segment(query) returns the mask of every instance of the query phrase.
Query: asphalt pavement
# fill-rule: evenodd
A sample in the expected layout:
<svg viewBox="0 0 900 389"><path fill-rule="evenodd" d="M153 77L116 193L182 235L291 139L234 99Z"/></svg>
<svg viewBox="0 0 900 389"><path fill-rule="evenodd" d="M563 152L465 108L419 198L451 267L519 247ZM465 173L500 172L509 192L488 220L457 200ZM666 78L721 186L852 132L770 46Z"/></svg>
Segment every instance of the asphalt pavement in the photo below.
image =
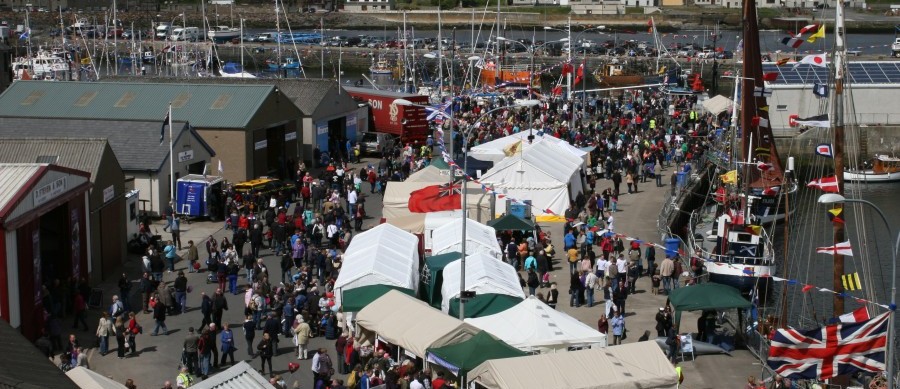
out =
<svg viewBox="0 0 900 389"><path fill-rule="evenodd" d="M202 318L199 309L200 293L213 294L218 284L206 284L206 272L186 274L193 289L187 300L188 313L168 317L166 323L169 329L169 335L149 336L154 323L150 314L137 314L138 319L145 329L145 333L137 338L138 355L121 360L116 357L115 341L111 339L110 353L102 357L96 348L89 349L90 368L121 383L131 377L139 388L161 387L166 380L174 381L178 371L183 341L189 327L199 328ZM616 232L651 242L660 242L656 227L656 222L672 168L664 169L663 187L656 188L653 181L639 184L639 193L620 195L618 206L620 212L614 213ZM748 375L759 375L761 367L747 351L736 351L729 355L710 355L683 362L685 381L681 388L716 388L743 385ZM635 342L646 329L655 334L654 316L659 307L665 305L665 296L649 294L649 278L643 277L638 281L636 294L629 297L626 304L626 326L630 333L625 343ZM288 363L298 361L290 339L282 339L273 362L274 370L293 388L296 381L302 389L312 387L311 360L299 361L300 369L292 374L288 372ZM602 293L595 293L596 302L594 307L569 307L568 298L564 291L568 288L568 266L562 263L557 265L551 275L562 291L558 308L594 328L604 308ZM246 360L258 370L260 361L249 357L241 328L243 321L243 292L236 295L225 294L230 310L225 312L222 323L228 323L234 328L237 348L235 357ZM206 255L203 243L211 234L218 240L232 233L223 229L224 223L201 221L182 224L182 240L186 247L188 239L197 242L202 260ZM369 215L364 224L364 228L370 228L379 222L382 212L381 196L366 194L366 210ZM93 309L88 312L89 333L72 330L84 345L96 345L94 332L101 310ZM140 256L128 255L121 269L136 285L141 273ZM541 228L551 232L554 246L563 247L562 223L541 223ZM109 305L111 296L119 292L116 284L119 277L114 277L97 286L104 291L104 310ZM695 332L697 315L693 313L685 313L681 323L681 332ZM317 337L310 340L310 350L325 346L334 359L334 342ZM261 255L271 269L279 269L279 262L270 249L262 249ZM163 222L157 221L152 227L167 240L171 235L162 232ZM601 180L597 182L597 191L611 185L611 181ZM164 282L173 282L176 273L165 273ZM178 262L175 270L187 270L185 262ZM139 297L132 296L132 306L139 304ZM354 168L375 160L364 160L362 164L353 164ZM220 371L231 365L212 370ZM547 288L539 289L546 295ZM656 255L661 260L662 252Z"/></svg>

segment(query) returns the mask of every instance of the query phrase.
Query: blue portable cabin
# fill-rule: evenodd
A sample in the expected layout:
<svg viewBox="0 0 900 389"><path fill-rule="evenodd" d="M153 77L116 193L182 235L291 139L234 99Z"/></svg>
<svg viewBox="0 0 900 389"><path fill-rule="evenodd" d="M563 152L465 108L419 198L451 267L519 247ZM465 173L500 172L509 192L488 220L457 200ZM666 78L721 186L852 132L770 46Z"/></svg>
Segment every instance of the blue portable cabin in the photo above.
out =
<svg viewBox="0 0 900 389"><path fill-rule="evenodd" d="M190 174L178 179L176 183L176 212L183 215L196 218L206 217L212 220L220 220L224 217L223 206L223 178L220 176L214 176L194 174Z"/></svg>

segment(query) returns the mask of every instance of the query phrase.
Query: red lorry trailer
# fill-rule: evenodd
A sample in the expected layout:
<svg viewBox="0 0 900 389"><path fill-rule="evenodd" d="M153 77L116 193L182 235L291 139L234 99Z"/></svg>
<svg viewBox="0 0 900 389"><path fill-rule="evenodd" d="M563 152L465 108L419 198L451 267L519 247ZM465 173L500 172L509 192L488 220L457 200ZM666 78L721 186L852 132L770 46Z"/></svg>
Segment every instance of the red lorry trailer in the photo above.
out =
<svg viewBox="0 0 900 389"><path fill-rule="evenodd" d="M425 140L430 133L427 121L427 113L424 108L416 106L404 106L393 103L398 99L405 99L415 104L425 106L429 104L427 96L354 87L343 88L355 99L368 104L370 111L370 117L373 124L374 131L397 135L403 144L424 144Z"/></svg>

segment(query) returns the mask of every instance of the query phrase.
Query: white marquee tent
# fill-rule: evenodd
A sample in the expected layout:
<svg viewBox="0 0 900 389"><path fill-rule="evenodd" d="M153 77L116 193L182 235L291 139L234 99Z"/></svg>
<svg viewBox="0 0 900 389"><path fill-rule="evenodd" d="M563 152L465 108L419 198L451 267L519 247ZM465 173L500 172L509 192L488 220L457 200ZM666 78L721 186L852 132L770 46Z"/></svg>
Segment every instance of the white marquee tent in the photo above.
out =
<svg viewBox="0 0 900 389"><path fill-rule="evenodd" d="M466 322L488 332L512 346L526 352L541 351L539 352L566 351L568 347L577 347L581 348L596 346L604 347L608 344L606 335L596 330L565 313L554 309L539 300L535 296L531 296L515 306L497 314L475 318L467 318Z"/></svg>
<svg viewBox="0 0 900 389"><path fill-rule="evenodd" d="M465 276L466 290L473 291L480 295L485 294L499 294L522 298L526 297L519 282L516 270L510 265L498 259L482 253L476 253L466 256L466 271ZM443 270L443 282L441 290L442 302L442 308L443 312L449 312L451 299L459 297L460 291L460 282L449 282L445 280L460 280L461 274L461 261L457 260L448 264Z"/></svg>
<svg viewBox="0 0 900 389"><path fill-rule="evenodd" d="M469 151L469 156L479 160L497 163L503 160L506 156L504 150L510 145L519 141L523 141L524 152L527 153L532 146L539 143L547 143L552 145L558 150L586 161L589 153L578 148L572 145L566 141L553 136L535 131L532 143L528 144L529 131L521 131L505 137L497 139L472 147Z"/></svg>
<svg viewBox="0 0 900 389"><path fill-rule="evenodd" d="M449 183L449 170L441 170L431 165L413 174L405 181L388 183L383 196L383 216L387 222L409 232L416 234L423 233L425 229L425 213L413 213L408 209L410 196L412 192L429 186ZM468 215L473 218L482 222L490 221L490 196L483 191L480 185L473 183L467 183L467 201Z"/></svg>
<svg viewBox="0 0 900 389"><path fill-rule="evenodd" d="M66 376L74 382L79 388L88 389L126 389L125 385L117 382L110 378L82 366L78 366L66 372Z"/></svg>
<svg viewBox="0 0 900 389"><path fill-rule="evenodd" d="M381 224L365 232L356 235L343 255L343 265L334 286L335 301L336 305L341 306L342 291L370 285L389 285L401 287L416 291L418 287L418 267L419 263L418 250L418 240L416 236L389 224Z"/></svg>
<svg viewBox="0 0 900 389"><path fill-rule="evenodd" d="M466 219L466 254L471 255L477 253L484 253L493 258L501 259L503 254L496 237L496 231L494 228L478 222L470 218ZM446 224L434 230L432 236L432 255L437 255L450 252L462 252L461 246L462 234L462 221L458 219Z"/></svg>
<svg viewBox="0 0 900 389"><path fill-rule="evenodd" d="M577 194L584 191L584 184L581 172L584 162L575 156L559 152L556 147L547 142L541 142L533 145L523 152L506 158L497 164L482 176L481 182L494 187L499 193L518 200L531 200L535 216L538 221L558 221ZM549 209L553 214L544 211Z"/></svg>
<svg viewBox="0 0 900 389"><path fill-rule="evenodd" d="M490 389L564 388L569 389L619 389L623 388L660 389L675 389L678 385L677 373L660 348L653 342L637 342L612 347L535 355L486 361L475 368L468 374L468 379Z"/></svg>
<svg viewBox="0 0 900 389"><path fill-rule="evenodd" d="M356 325L362 329L361 334L374 343L374 335L390 343L401 347L419 357L424 359L426 355L426 349L461 342L469 339L480 331L476 328L457 319L447 315L433 308L424 302L396 290L392 290L370 303L357 314Z"/></svg>

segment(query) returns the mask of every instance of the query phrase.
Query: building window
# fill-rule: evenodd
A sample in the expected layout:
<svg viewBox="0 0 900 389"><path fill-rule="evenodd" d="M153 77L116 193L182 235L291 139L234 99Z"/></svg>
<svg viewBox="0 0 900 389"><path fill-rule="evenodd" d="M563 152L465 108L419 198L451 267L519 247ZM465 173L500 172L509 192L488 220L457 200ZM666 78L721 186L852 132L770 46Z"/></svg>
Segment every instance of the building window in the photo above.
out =
<svg viewBox="0 0 900 389"><path fill-rule="evenodd" d="M776 110L779 111L787 111L787 105L776 105Z"/></svg>

